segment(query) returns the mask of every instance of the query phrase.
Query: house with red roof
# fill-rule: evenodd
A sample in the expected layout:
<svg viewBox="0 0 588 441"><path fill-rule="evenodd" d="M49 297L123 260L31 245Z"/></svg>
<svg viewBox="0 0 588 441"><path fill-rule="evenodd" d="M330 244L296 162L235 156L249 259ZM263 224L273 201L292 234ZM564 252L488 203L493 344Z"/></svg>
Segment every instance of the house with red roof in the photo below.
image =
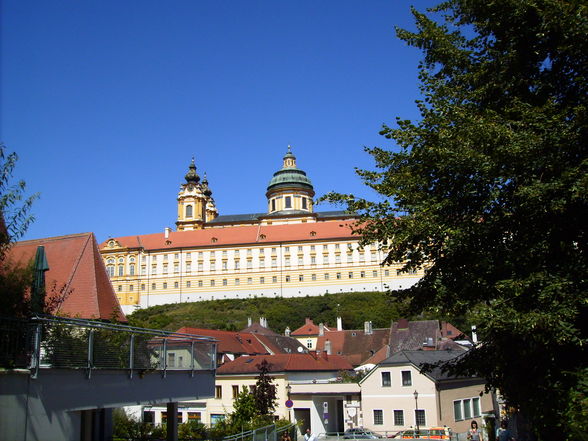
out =
<svg viewBox="0 0 588 441"><path fill-rule="evenodd" d="M341 376L341 372L352 372L352 365L343 357L310 352L283 354L242 356L223 364L216 371L215 398L187 403L183 403L185 412L197 416L204 424L213 424L233 411L233 401L244 388L251 391L256 384L259 373L259 367L263 361L268 362L271 376L277 395L275 413L277 417L301 423L303 432L309 427L315 434L345 430L344 411L349 408L359 409L359 387L357 383L343 383ZM153 412L157 423L161 417L161 412L165 412L164 407L144 407L144 411Z"/></svg>
<svg viewBox="0 0 588 441"><path fill-rule="evenodd" d="M49 268L45 273L45 285L48 298L54 296L56 309L51 312L55 315L90 319L113 320L126 323L126 318L121 308L107 274L103 260L100 255L97 242L93 233L82 233L63 236L17 242L9 249L6 260L11 264L24 267L30 264L34 259L39 246L43 246Z"/></svg>

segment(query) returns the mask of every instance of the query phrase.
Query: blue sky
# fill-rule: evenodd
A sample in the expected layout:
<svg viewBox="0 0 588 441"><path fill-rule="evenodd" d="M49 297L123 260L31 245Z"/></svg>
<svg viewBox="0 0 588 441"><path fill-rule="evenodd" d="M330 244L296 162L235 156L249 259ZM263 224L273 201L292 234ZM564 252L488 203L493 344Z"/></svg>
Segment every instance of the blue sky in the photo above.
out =
<svg viewBox="0 0 588 441"><path fill-rule="evenodd" d="M375 198L354 173L354 168L372 168L373 162L362 146L395 147L377 133L383 123L394 124L395 117L418 118L414 102L418 97L417 64L422 54L395 37L394 25L414 29L409 1L361 1L83 0L2 0L0 137L10 151L16 151L20 157L15 176L26 181L29 191L42 193L34 208L36 220L26 235L27 239L93 231L100 242L109 237L158 232L175 224L177 191L193 154L200 176L206 171L220 215L266 211L265 189L274 171L280 168L288 144L292 145L299 166L309 174L318 196L332 190ZM420 10L437 2L413 1Z"/></svg>

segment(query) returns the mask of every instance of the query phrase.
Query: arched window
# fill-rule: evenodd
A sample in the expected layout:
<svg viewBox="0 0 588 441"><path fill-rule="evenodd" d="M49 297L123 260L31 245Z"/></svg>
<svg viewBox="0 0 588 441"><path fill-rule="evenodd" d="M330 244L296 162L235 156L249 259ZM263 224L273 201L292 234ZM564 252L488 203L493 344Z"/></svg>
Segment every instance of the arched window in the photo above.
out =
<svg viewBox="0 0 588 441"><path fill-rule="evenodd" d="M186 215L185 213L186 218L192 218L193 216L193 206L191 205L187 205L186 208Z"/></svg>
<svg viewBox="0 0 588 441"><path fill-rule="evenodd" d="M136 275L135 274L135 264L133 263L129 265L129 274L132 276Z"/></svg>
<svg viewBox="0 0 588 441"><path fill-rule="evenodd" d="M124 272L124 267L123 265L119 265L118 268L118 276L123 276Z"/></svg>
<svg viewBox="0 0 588 441"><path fill-rule="evenodd" d="M291 199L291 197L290 196L286 196L285 199L285 208L292 208Z"/></svg>

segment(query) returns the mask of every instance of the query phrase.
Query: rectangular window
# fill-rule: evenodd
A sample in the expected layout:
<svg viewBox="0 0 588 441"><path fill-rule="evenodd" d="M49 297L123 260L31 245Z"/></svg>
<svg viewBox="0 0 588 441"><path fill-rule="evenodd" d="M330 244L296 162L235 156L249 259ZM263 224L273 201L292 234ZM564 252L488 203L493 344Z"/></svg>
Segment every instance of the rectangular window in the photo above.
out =
<svg viewBox="0 0 588 441"><path fill-rule="evenodd" d="M314 265L316 264L316 256L311 256L311 264Z"/></svg>
<svg viewBox="0 0 588 441"><path fill-rule="evenodd" d="M239 386L237 385L232 385L232 398L235 399L238 397L239 393Z"/></svg>
<svg viewBox="0 0 588 441"><path fill-rule="evenodd" d="M473 418L474 417L479 417L481 416L480 405L480 398L473 398L472 401Z"/></svg>
<svg viewBox="0 0 588 441"><path fill-rule="evenodd" d="M168 273L168 264L164 264L163 267L163 271L164 273Z"/></svg>
<svg viewBox="0 0 588 441"><path fill-rule="evenodd" d="M215 286L215 280L213 279L211 280L210 281L210 286Z"/></svg>
<svg viewBox="0 0 588 441"><path fill-rule="evenodd" d="M378 271L376 270L375 269L372 273L372 277L377 278L378 276Z"/></svg>
<svg viewBox="0 0 588 441"><path fill-rule="evenodd" d="M227 286L228 282L228 279L223 279L222 284L224 285L222 286Z"/></svg>
<svg viewBox="0 0 588 441"><path fill-rule="evenodd" d="M272 283L277 283L277 276L272 276Z"/></svg>
<svg viewBox="0 0 588 441"><path fill-rule="evenodd" d="M316 274L312 274L311 276L311 280L314 281L318 280L317 279L317 278Z"/></svg>
<svg viewBox="0 0 588 441"><path fill-rule="evenodd" d="M463 420L462 405L461 400L458 400L453 402L454 413L454 417L455 421L459 421Z"/></svg>
<svg viewBox="0 0 588 441"><path fill-rule="evenodd" d="M219 385L215 386L215 398L217 399L221 399L222 397L222 386L217 386Z"/></svg>
<svg viewBox="0 0 588 441"><path fill-rule="evenodd" d="M227 261L223 261L222 264L222 270L226 271L228 268L228 263Z"/></svg>
<svg viewBox="0 0 588 441"><path fill-rule="evenodd" d="M158 267L154 264L155 265L152 265L151 269L151 273L154 274L156 274L157 268Z"/></svg>
<svg viewBox="0 0 588 441"><path fill-rule="evenodd" d="M385 270L384 272L384 276L388 277L389 275L389 270Z"/></svg>
<svg viewBox="0 0 588 441"><path fill-rule="evenodd" d="M361 271L360 273L360 277L363 278L365 278L365 271Z"/></svg>
<svg viewBox="0 0 588 441"><path fill-rule="evenodd" d="M164 261L167 261L169 256L167 254L163 256Z"/></svg>
<svg viewBox="0 0 588 441"><path fill-rule="evenodd" d="M285 259L285 264L286 266L290 266L290 259L291 258L287 257Z"/></svg>
<svg viewBox="0 0 588 441"><path fill-rule="evenodd" d="M239 260L235 260L234 264L235 266L235 270L239 270L240 268L240 262Z"/></svg>
<svg viewBox="0 0 588 441"><path fill-rule="evenodd" d="M174 288L179 288L179 282L174 282Z"/></svg>
<svg viewBox="0 0 588 441"><path fill-rule="evenodd" d="M151 284L151 289L154 290L156 290L156 284L154 283Z"/></svg>
<svg viewBox="0 0 588 441"><path fill-rule="evenodd" d="M265 267L265 260L264 258L260 258L259 263L260 267L263 267L261 268Z"/></svg>
<svg viewBox="0 0 588 441"><path fill-rule="evenodd" d="M175 367L175 354L173 353L168 353L167 367Z"/></svg>
<svg viewBox="0 0 588 441"><path fill-rule="evenodd" d="M324 280L329 280L329 273L324 273Z"/></svg>
<svg viewBox="0 0 588 441"><path fill-rule="evenodd" d="M141 284L141 291L145 291L146 287L145 284Z"/></svg>
<svg viewBox="0 0 588 441"><path fill-rule="evenodd" d="M202 280L198 280L198 287L202 287L203 286L203 282Z"/></svg>
<svg viewBox="0 0 588 441"><path fill-rule="evenodd" d="M134 291L134 285L130 285L129 287L129 291Z"/></svg>
<svg viewBox="0 0 588 441"><path fill-rule="evenodd" d="M252 283L252 278L250 277L248 278L247 279L247 284L251 285Z"/></svg>
<svg viewBox="0 0 588 441"><path fill-rule="evenodd" d="M167 282L163 282L163 287L161 288L166 289L167 289Z"/></svg>
<svg viewBox="0 0 588 441"><path fill-rule="evenodd" d="M240 280L241 279L237 278L235 280L235 285L240 285Z"/></svg>
<svg viewBox="0 0 588 441"><path fill-rule="evenodd" d="M313 344L312 345L312 340L310 339L308 339L306 343L307 348L310 349L312 348Z"/></svg>
<svg viewBox="0 0 588 441"><path fill-rule="evenodd" d="M464 419L468 419L472 418L471 404L471 400L469 399L464 399L463 402L463 409Z"/></svg>
<svg viewBox="0 0 588 441"><path fill-rule="evenodd" d="M349 279L352 279L353 277L353 272L349 272L348 275Z"/></svg>
<svg viewBox="0 0 588 441"><path fill-rule="evenodd" d="M174 273L179 273L179 264L175 263L174 266Z"/></svg>
<svg viewBox="0 0 588 441"><path fill-rule="evenodd" d="M277 265L277 259L274 257L272 257L271 261L271 265L272 267L276 267Z"/></svg>
<svg viewBox="0 0 588 441"><path fill-rule="evenodd" d="M290 282L290 277L288 274L285 278L286 283L287 282Z"/></svg>
<svg viewBox="0 0 588 441"><path fill-rule="evenodd" d="M203 264L204 263L200 262L198 264L198 271L202 272L203 270Z"/></svg>
<svg viewBox="0 0 588 441"><path fill-rule="evenodd" d="M389 372L381 372L381 383L382 387L391 387L391 373Z"/></svg>
<svg viewBox="0 0 588 441"><path fill-rule="evenodd" d="M146 275L147 273L146 266L144 265L142 266L141 267L141 273L142 275Z"/></svg>
<svg viewBox="0 0 588 441"><path fill-rule="evenodd" d="M303 275L299 275L299 281L302 282L304 281L304 276Z"/></svg>
<svg viewBox="0 0 588 441"><path fill-rule="evenodd" d="M303 259L304 258L300 257L298 259L298 265L301 266L303 265Z"/></svg>
<svg viewBox="0 0 588 441"><path fill-rule="evenodd" d="M292 207L291 198L290 196L286 196L285 199L285 208L290 208Z"/></svg>
<svg viewBox="0 0 588 441"><path fill-rule="evenodd" d="M383 425L383 410L379 409L374 409L373 412L373 419L374 417L373 424L376 425Z"/></svg>
<svg viewBox="0 0 588 441"><path fill-rule="evenodd" d="M416 410L415 411L415 424L421 427L427 426L426 425L425 409L418 409Z"/></svg>
<svg viewBox="0 0 588 441"><path fill-rule="evenodd" d="M323 263L324 265L328 264L328 255L324 254L326 255L323 255Z"/></svg>
<svg viewBox="0 0 588 441"><path fill-rule="evenodd" d="M191 271L191 263L186 263L186 269L187 273L190 273Z"/></svg>
<svg viewBox="0 0 588 441"><path fill-rule="evenodd" d="M216 263L215 261L211 261L210 264L210 269L211 271L215 271L216 269Z"/></svg>
<svg viewBox="0 0 588 441"><path fill-rule="evenodd" d="M201 412L188 412L188 421L196 421L200 422L201 420Z"/></svg>
<svg viewBox="0 0 588 441"><path fill-rule="evenodd" d="M247 269L252 269L252 260L247 260Z"/></svg>
<svg viewBox="0 0 588 441"><path fill-rule="evenodd" d="M336 273L336 278L339 279L341 279L341 273L339 272Z"/></svg>
<svg viewBox="0 0 588 441"><path fill-rule="evenodd" d="M265 283L265 279L264 277L260 277L260 281L259 279L260 284L264 284Z"/></svg>
<svg viewBox="0 0 588 441"><path fill-rule="evenodd" d="M118 285L118 291L121 292L122 292L123 288L122 285Z"/></svg>
<svg viewBox="0 0 588 441"><path fill-rule="evenodd" d="M411 371L403 371L401 372L402 378L402 385L405 386L412 386Z"/></svg>
<svg viewBox="0 0 588 441"><path fill-rule="evenodd" d="M341 263L341 257L338 253L335 257L336 264L337 263Z"/></svg>
<svg viewBox="0 0 588 441"><path fill-rule="evenodd" d="M186 281L186 287L189 288L191 287L191 281Z"/></svg>
<svg viewBox="0 0 588 441"><path fill-rule="evenodd" d="M404 426L404 414L403 410L394 410L394 425L397 426Z"/></svg>

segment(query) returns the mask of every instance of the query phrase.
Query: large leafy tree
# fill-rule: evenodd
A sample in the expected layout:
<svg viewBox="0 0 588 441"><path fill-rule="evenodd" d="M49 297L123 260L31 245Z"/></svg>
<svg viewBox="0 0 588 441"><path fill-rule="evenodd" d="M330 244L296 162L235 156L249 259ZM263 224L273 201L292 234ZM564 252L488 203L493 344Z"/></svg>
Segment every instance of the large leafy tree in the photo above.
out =
<svg viewBox="0 0 588 441"><path fill-rule="evenodd" d="M419 75L423 99L417 103L422 118L416 121L397 119L395 126L385 126L381 133L398 147L366 149L376 159L376 171L358 170L364 181L384 198L375 203L345 195L329 194L330 201L347 202L350 209L361 213L363 223L356 227L366 243L381 242L388 252L385 263L406 262L405 270L426 266L426 274L416 286L398 295L408 296L415 311L431 308L454 314L470 313L477 323L482 343L456 363L455 370L485 376L490 387L499 389L508 402L528 418L539 440L585 437L586 417L586 338L588 275L587 236L588 214L588 6L584 0L449 0L424 13L413 11L418 31L397 30L398 37L424 52Z"/></svg>

